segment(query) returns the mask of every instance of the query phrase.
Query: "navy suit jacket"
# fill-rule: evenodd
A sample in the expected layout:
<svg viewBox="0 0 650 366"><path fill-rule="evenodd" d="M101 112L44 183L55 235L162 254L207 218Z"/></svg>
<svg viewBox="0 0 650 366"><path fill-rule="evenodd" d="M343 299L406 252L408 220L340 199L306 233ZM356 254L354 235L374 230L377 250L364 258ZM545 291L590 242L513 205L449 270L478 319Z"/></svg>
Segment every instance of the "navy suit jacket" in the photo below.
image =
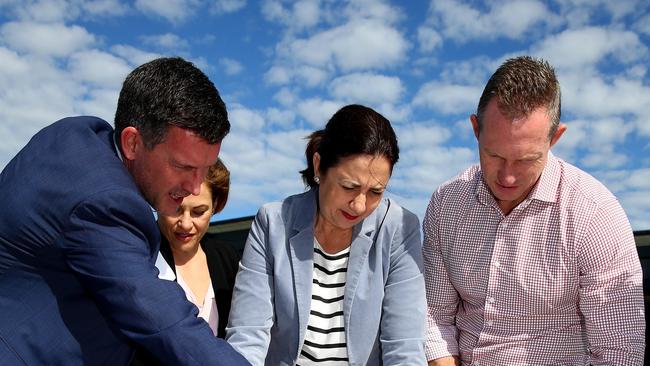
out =
<svg viewBox="0 0 650 366"><path fill-rule="evenodd" d="M176 283L158 279L158 272L154 265L159 245L160 235L150 207L115 152L112 127L103 120L92 117L75 117L61 120L43 129L13 158L0 175L0 317L0 365L126 365L132 357L135 342L174 365L233 365L248 364L229 345L213 336L207 324L197 317L196 307L187 301L182 290Z"/></svg>

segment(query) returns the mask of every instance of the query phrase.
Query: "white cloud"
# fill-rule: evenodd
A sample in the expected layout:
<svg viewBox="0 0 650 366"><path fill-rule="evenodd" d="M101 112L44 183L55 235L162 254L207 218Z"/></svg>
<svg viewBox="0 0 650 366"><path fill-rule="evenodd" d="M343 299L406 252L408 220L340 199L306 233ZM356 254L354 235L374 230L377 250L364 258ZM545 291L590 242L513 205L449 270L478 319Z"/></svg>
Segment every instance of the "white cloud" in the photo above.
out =
<svg viewBox="0 0 650 366"><path fill-rule="evenodd" d="M627 63L639 60L648 55L648 48L640 40L637 34L627 31L597 27L587 27L580 29L570 29L548 37L538 45L534 46L532 50L534 54L546 59L556 68L580 68L593 65L601 61L606 57L611 56L620 62Z"/></svg>
<svg viewBox="0 0 650 366"><path fill-rule="evenodd" d="M281 56L298 64L306 64L322 68L337 67L345 71L364 69L389 67L395 65L406 57L406 52L409 48L409 44L402 34L394 28L380 22L369 20L358 20L338 27L327 29L308 38L291 40L279 45L278 51Z"/></svg>
<svg viewBox="0 0 650 366"><path fill-rule="evenodd" d="M361 18L375 20L379 21L385 24L394 24L404 17L400 8L399 7L390 5L387 1L381 0L350 0L343 13L350 19L357 19Z"/></svg>
<svg viewBox="0 0 650 366"><path fill-rule="evenodd" d="M298 114L308 122L313 127L319 129L323 128L332 115L344 105L331 101L323 100L319 98L311 98L306 100L305 100L298 103L297 110Z"/></svg>
<svg viewBox="0 0 650 366"><path fill-rule="evenodd" d="M281 1L273 0L266 0L262 5L262 15L268 20L278 22L288 27L290 31L297 31L317 25L320 19L321 12L319 0L302 0L291 2L286 9Z"/></svg>
<svg viewBox="0 0 650 366"><path fill-rule="evenodd" d="M112 52L121 57L127 60L133 66L138 66L145 63L150 61L156 58L162 57L162 54L143 51L134 47L126 45L115 45L110 48Z"/></svg>
<svg viewBox="0 0 650 366"><path fill-rule="evenodd" d="M639 32L644 34L646 35L650 35L650 14L646 14L640 18L634 23L633 28Z"/></svg>
<svg viewBox="0 0 650 366"><path fill-rule="evenodd" d="M477 39L486 39L491 40L501 37L515 39L520 39L526 34L532 31L535 26L545 26L556 22L555 16L549 11L544 3L534 0L513 0L494 2L488 2L487 6L480 8L469 5L456 0L432 0L430 12L432 16L426 23L435 25L444 36L462 42Z"/></svg>
<svg viewBox="0 0 650 366"><path fill-rule="evenodd" d="M106 89L99 88L95 89L91 89L84 97L84 98L75 102L75 107L77 114L84 115L90 115L99 117L110 123L113 123L120 89Z"/></svg>
<svg viewBox="0 0 650 366"><path fill-rule="evenodd" d="M128 6L124 4L119 0L92 0L88 1L83 1L81 5L84 11L91 15L98 16L117 16L126 14L128 10Z"/></svg>
<svg viewBox="0 0 650 366"><path fill-rule="evenodd" d="M417 36L421 51L426 52L430 52L442 45L443 39L441 35L434 29L430 27L423 26L423 27L418 28L418 32Z"/></svg>
<svg viewBox="0 0 650 366"><path fill-rule="evenodd" d="M324 83L329 75L327 72L320 68L307 65L302 65L297 67L293 70L296 79L304 85L309 87L313 87Z"/></svg>
<svg viewBox="0 0 650 366"><path fill-rule="evenodd" d="M282 105L286 107L293 107L297 100L297 97L295 93L288 88L284 87L283 86L273 97L273 99L277 101Z"/></svg>
<svg viewBox="0 0 650 366"><path fill-rule="evenodd" d="M567 122L568 128L554 149L560 157L568 161L579 161L582 166L589 168L607 167L612 169L621 167L629 161L628 157L623 153L617 150L634 130L633 124L620 118L607 118L592 120L575 120Z"/></svg>
<svg viewBox="0 0 650 366"><path fill-rule="evenodd" d="M414 124L409 124L401 126L397 128L400 145L409 149L415 152L424 148L441 145L446 142L452 137L452 133L450 129L440 126L436 123L431 121Z"/></svg>
<svg viewBox="0 0 650 366"><path fill-rule="evenodd" d="M311 132L298 129L262 134L257 134L255 139L251 139L250 134L234 129L232 133L228 135L224 141L222 152L220 155L231 171L233 181L232 186L233 201L247 208L249 212L254 212L262 203L283 198L289 195L301 192L303 188L298 171L304 169L304 150L306 142L304 137Z"/></svg>
<svg viewBox="0 0 650 366"><path fill-rule="evenodd" d="M240 73L244 68L242 64L236 60L229 58L222 58L218 61L223 68L224 73L227 75L236 75Z"/></svg>
<svg viewBox="0 0 650 366"><path fill-rule="evenodd" d="M59 22L70 19L73 19L79 15L79 8L70 2L62 0L45 0L31 1L6 1L7 12L15 14L19 19L27 21L50 22Z"/></svg>
<svg viewBox="0 0 650 366"><path fill-rule="evenodd" d="M287 109L283 110L276 108L269 108L266 113L267 120L272 124L283 129L290 129L294 127L294 123L296 116L295 112Z"/></svg>
<svg viewBox="0 0 650 366"><path fill-rule="evenodd" d="M123 81L127 75L131 70L131 66L127 64L124 60L107 53L96 50L90 50L73 54L70 58L68 67L71 75L77 80L85 84L92 84L96 87L101 88L109 88L120 89Z"/></svg>
<svg viewBox="0 0 650 366"><path fill-rule="evenodd" d="M217 14L224 14L236 12L246 6L246 0L216 0L212 6L211 11Z"/></svg>
<svg viewBox="0 0 650 366"><path fill-rule="evenodd" d="M598 74L589 70L576 70L572 72L564 72L559 75L559 79L562 86L563 100L563 108L573 114L595 116L601 118L614 115L631 114L638 116L644 116L650 106L650 85L644 85L641 80L622 77L615 77L610 82L603 79L606 75Z"/></svg>
<svg viewBox="0 0 650 366"><path fill-rule="evenodd" d="M424 106L436 112L446 114L469 114L474 112L483 88L476 86L466 85L448 84L436 81L432 81L422 85L413 99L413 104L417 106Z"/></svg>
<svg viewBox="0 0 650 366"><path fill-rule="evenodd" d="M483 56L479 56L474 58L462 60L447 62L440 73L440 79L446 82L451 83L465 85L472 85L478 83L482 84L487 82L489 77L498 67L504 60L493 60ZM478 97L475 102L478 103Z"/></svg>
<svg viewBox="0 0 650 366"><path fill-rule="evenodd" d="M613 146L609 145L605 145L600 147L597 151L590 151L580 159L581 165L587 168L605 168L612 169L619 168L625 165L628 160L626 155L615 151Z"/></svg>
<svg viewBox="0 0 650 366"><path fill-rule="evenodd" d="M650 168L643 168L623 170L604 170L600 167L598 168L602 170L596 170L593 175L617 196L627 215L634 230L650 229L650 183Z"/></svg>
<svg viewBox="0 0 650 366"><path fill-rule="evenodd" d="M619 200L625 211L630 221L631 226L635 230L646 230L650 229L650 189L646 189L634 191L629 191L623 192L618 195Z"/></svg>
<svg viewBox="0 0 650 366"><path fill-rule="evenodd" d="M171 33L163 33L165 34L153 35L144 35L139 37L145 44L150 45L162 50L171 51L178 51L187 50L190 46L188 41L175 34Z"/></svg>
<svg viewBox="0 0 650 366"><path fill-rule="evenodd" d="M464 147L446 147L430 145L417 149L408 148L400 154L400 160L393 175L391 189L395 191L421 196L424 204L433 191L440 185L453 177L477 161L477 154L474 150Z"/></svg>
<svg viewBox="0 0 650 366"><path fill-rule="evenodd" d="M236 131L239 133L247 133L254 136L255 134L260 132L264 128L265 120L262 114L256 111L244 107L238 104L231 104L228 112L231 125L231 130Z"/></svg>
<svg viewBox="0 0 650 366"><path fill-rule="evenodd" d="M120 2L120 0L18 0L14 1L8 0L0 1L0 8L4 15L10 14L21 20L27 21L46 22L59 22L76 20L80 17L91 18L119 16L128 13L128 6Z"/></svg>
<svg viewBox="0 0 650 366"><path fill-rule="evenodd" d="M565 21L566 20L571 27L579 27L589 23L596 17L612 16L613 22L618 22L621 18L633 13L639 8L643 6L643 0L619 0L615 1L607 0L564 0L556 3L560 8L560 13Z"/></svg>
<svg viewBox="0 0 650 366"><path fill-rule="evenodd" d="M261 11L262 9L262 14L267 20L272 21L278 21L283 23L287 23L290 18L290 15L286 9L285 10L280 0L265 0L262 4Z"/></svg>
<svg viewBox="0 0 650 366"><path fill-rule="evenodd" d="M79 100L87 89L72 79L70 75L58 69L41 57L22 56L11 50L0 47L0 91L0 119L2 127L0 131L3 142L0 146L0 166L4 166L32 136L35 132L58 119L77 113L75 101Z"/></svg>
<svg viewBox="0 0 650 366"><path fill-rule="evenodd" d="M264 77L266 82L272 85L281 85L286 84L290 82L292 78L292 74L290 69L285 67L276 65L271 67L265 74Z"/></svg>
<svg viewBox="0 0 650 366"><path fill-rule="evenodd" d="M83 28L79 26L67 26L58 23L48 24L42 24L26 21L28 22L13 22L5 23L0 29L0 35L5 43L15 50L22 52L45 56L63 57L77 51L91 46L96 42L95 36L89 33Z"/></svg>
<svg viewBox="0 0 650 366"><path fill-rule="evenodd" d="M320 1L316 0L301 0L293 3L293 15L292 17L294 25L299 28L306 28L311 27L315 25L319 22L320 14Z"/></svg>
<svg viewBox="0 0 650 366"><path fill-rule="evenodd" d="M399 100L404 91L400 78L370 73L353 73L334 79L329 85L329 93L336 99L348 101L355 103L366 103L374 105L384 103L393 103Z"/></svg>
<svg viewBox="0 0 650 366"><path fill-rule="evenodd" d="M400 123L407 122L410 117L412 113L412 109L410 105L406 104L398 104L391 101L371 106L378 112L391 121L392 125L395 126Z"/></svg>
<svg viewBox="0 0 650 366"><path fill-rule="evenodd" d="M187 20L195 11L199 4L199 0L135 0L135 7L145 14L164 18L165 19L172 23L181 23Z"/></svg>

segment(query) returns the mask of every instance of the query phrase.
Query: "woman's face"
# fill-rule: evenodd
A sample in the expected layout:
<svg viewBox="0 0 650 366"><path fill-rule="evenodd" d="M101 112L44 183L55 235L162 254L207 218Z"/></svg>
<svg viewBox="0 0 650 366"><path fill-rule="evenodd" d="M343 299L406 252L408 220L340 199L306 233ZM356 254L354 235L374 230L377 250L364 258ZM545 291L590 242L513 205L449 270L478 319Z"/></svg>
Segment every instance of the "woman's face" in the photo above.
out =
<svg viewBox="0 0 650 366"><path fill-rule="evenodd" d="M175 214L166 216L161 214L158 219L159 228L174 250L188 250L196 248L209 227L211 217L213 213L213 205L211 193L206 183L202 183L199 196L195 196L191 195L184 198L181 204Z"/></svg>
<svg viewBox="0 0 650 366"><path fill-rule="evenodd" d="M391 174L391 166L389 161L385 156L361 155L355 155L341 159L337 165L330 167L324 175L319 172L320 155L314 153L314 164L316 175L320 177L319 202L319 224L331 225L335 228L347 230L363 220L375 210L381 200Z"/></svg>

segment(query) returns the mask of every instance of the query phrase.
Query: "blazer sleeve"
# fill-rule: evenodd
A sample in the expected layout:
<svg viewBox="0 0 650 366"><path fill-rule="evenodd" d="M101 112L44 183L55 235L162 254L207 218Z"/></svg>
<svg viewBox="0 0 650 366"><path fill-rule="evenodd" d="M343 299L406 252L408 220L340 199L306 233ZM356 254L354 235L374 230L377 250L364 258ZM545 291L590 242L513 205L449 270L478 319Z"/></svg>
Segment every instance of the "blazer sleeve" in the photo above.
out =
<svg viewBox="0 0 650 366"><path fill-rule="evenodd" d="M247 361L224 342L214 337L206 323L197 317L197 309L186 300L182 290L176 283L158 279L152 258L150 238L158 238L154 221L149 207L135 191L125 189L100 192L78 204L70 215L70 222L61 239L61 247L65 260L108 321L116 330L168 363L178 365L247 365Z"/></svg>
<svg viewBox="0 0 650 366"><path fill-rule="evenodd" d="M383 365L425 365L424 342L426 319L425 314L426 304L423 274L421 245L419 221L415 215L405 210L400 210L403 215L395 215L392 226L397 228L391 241L390 248L390 267L384 290L384 298L382 306L382 316L380 328L380 339Z"/></svg>
<svg viewBox="0 0 650 366"><path fill-rule="evenodd" d="M253 223L247 239L236 280L228 326L226 330L226 341L247 358L252 365L264 365L270 341L270 330L274 323L274 287L273 262L268 250L269 230L269 221L266 209L262 207L259 211Z"/></svg>

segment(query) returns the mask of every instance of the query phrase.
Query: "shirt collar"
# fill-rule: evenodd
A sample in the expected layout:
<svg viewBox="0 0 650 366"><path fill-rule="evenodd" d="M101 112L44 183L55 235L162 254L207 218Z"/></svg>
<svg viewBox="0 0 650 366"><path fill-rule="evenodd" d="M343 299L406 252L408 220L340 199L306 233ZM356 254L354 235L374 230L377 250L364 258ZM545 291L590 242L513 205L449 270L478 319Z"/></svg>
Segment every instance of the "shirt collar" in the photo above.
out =
<svg viewBox="0 0 650 366"><path fill-rule="evenodd" d="M114 130L113 135L113 141L118 158L123 162L124 162L124 160L119 147L117 143L117 135Z"/></svg>
<svg viewBox="0 0 650 366"><path fill-rule="evenodd" d="M549 150L546 165L537 183L527 198L547 202L557 202L557 192L560 180L561 170L560 164L557 158Z"/></svg>

